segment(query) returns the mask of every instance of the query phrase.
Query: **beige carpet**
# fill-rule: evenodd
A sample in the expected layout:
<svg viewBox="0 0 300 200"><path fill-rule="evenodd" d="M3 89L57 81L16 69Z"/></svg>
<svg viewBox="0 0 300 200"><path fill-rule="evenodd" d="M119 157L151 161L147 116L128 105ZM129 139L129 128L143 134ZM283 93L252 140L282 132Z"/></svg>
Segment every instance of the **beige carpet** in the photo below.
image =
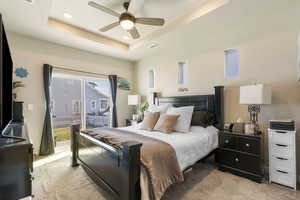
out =
<svg viewBox="0 0 300 200"><path fill-rule="evenodd" d="M185 177L185 182L170 187L163 200L296 200L300 200L300 192L291 190L284 187L272 184L258 184L249 180L228 173L224 173L217 170L213 164L208 164L198 163L191 172L187 173ZM33 183L33 190L36 200L42 200L110 200L111 196L102 190L90 180L81 167L75 168L70 167L70 157L61 159L36 168L34 172L35 179Z"/></svg>

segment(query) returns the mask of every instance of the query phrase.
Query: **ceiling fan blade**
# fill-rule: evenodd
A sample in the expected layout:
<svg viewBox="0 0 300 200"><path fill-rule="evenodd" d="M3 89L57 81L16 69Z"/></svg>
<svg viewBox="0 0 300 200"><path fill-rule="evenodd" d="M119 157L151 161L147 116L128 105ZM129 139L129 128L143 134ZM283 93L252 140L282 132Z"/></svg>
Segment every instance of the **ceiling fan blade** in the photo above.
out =
<svg viewBox="0 0 300 200"><path fill-rule="evenodd" d="M134 14L140 10L144 5L144 1L146 0L130 0L130 2L128 10L129 13Z"/></svg>
<svg viewBox="0 0 300 200"><path fill-rule="evenodd" d="M106 13L119 18L120 16L120 14L112 10L111 9L101 5L95 2L91 1L87 3L89 4L88 5L95 8L100 10Z"/></svg>
<svg viewBox="0 0 300 200"><path fill-rule="evenodd" d="M165 22L165 20L161 18L136 18L136 21L134 22L147 25L158 26L163 26Z"/></svg>
<svg viewBox="0 0 300 200"><path fill-rule="evenodd" d="M140 37L140 35L137 29L136 28L136 27L131 28L133 29L128 30L128 31L131 35L133 39L136 39Z"/></svg>
<svg viewBox="0 0 300 200"><path fill-rule="evenodd" d="M98 30L102 31L100 32L105 32L109 30L114 28L119 25L119 21L118 21L116 22L115 22L104 27Z"/></svg>

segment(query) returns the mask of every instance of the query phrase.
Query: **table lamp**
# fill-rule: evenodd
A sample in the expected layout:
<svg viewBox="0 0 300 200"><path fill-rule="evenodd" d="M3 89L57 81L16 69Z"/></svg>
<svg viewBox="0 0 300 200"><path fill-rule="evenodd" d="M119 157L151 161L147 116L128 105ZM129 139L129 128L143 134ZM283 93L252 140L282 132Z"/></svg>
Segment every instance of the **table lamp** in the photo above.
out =
<svg viewBox="0 0 300 200"><path fill-rule="evenodd" d="M272 93L271 92L271 87L263 84L256 84L254 85L241 86L240 89L240 104L244 104L248 105L248 111L250 116L250 120L253 125L254 125L254 133L258 133L259 129L258 122L258 113L260 113L261 107L261 105L270 104L271 104Z"/></svg>
<svg viewBox="0 0 300 200"><path fill-rule="evenodd" d="M133 120L138 120L138 115L136 107L138 105L141 103L141 96L139 95L128 95L128 105L136 106L135 107L134 111L135 109L135 111L133 115Z"/></svg>

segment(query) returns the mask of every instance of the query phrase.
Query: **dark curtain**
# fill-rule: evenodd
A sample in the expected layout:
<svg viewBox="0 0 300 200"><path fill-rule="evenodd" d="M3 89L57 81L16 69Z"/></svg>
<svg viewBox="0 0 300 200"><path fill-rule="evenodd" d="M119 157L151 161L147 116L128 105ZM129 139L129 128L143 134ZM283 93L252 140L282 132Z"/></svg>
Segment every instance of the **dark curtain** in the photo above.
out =
<svg viewBox="0 0 300 200"><path fill-rule="evenodd" d="M52 133L51 115L50 106L50 86L52 77L52 73L53 67L47 64L44 64L43 69L44 89L46 105L46 110L45 114L43 130L41 143L40 150L40 155L48 155L54 153L54 141Z"/></svg>
<svg viewBox="0 0 300 200"><path fill-rule="evenodd" d="M117 81L117 75L111 75L107 76L109 77L110 86L111 90L112 102L112 127L118 127L117 112L116 98L117 94L117 86L118 88Z"/></svg>

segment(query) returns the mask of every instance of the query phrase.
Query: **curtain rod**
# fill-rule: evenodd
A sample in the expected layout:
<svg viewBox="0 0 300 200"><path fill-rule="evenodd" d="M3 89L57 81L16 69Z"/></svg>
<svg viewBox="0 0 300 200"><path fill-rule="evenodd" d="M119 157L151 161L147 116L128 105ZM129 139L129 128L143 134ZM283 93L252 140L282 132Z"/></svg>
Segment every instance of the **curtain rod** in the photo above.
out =
<svg viewBox="0 0 300 200"><path fill-rule="evenodd" d="M73 69L62 67L58 67L51 65L53 68L60 69L68 71L72 71L76 72L89 74L98 75L104 76L108 77L110 75L98 73L89 72L80 70ZM126 78L116 75L120 78L125 79L126 79Z"/></svg>

